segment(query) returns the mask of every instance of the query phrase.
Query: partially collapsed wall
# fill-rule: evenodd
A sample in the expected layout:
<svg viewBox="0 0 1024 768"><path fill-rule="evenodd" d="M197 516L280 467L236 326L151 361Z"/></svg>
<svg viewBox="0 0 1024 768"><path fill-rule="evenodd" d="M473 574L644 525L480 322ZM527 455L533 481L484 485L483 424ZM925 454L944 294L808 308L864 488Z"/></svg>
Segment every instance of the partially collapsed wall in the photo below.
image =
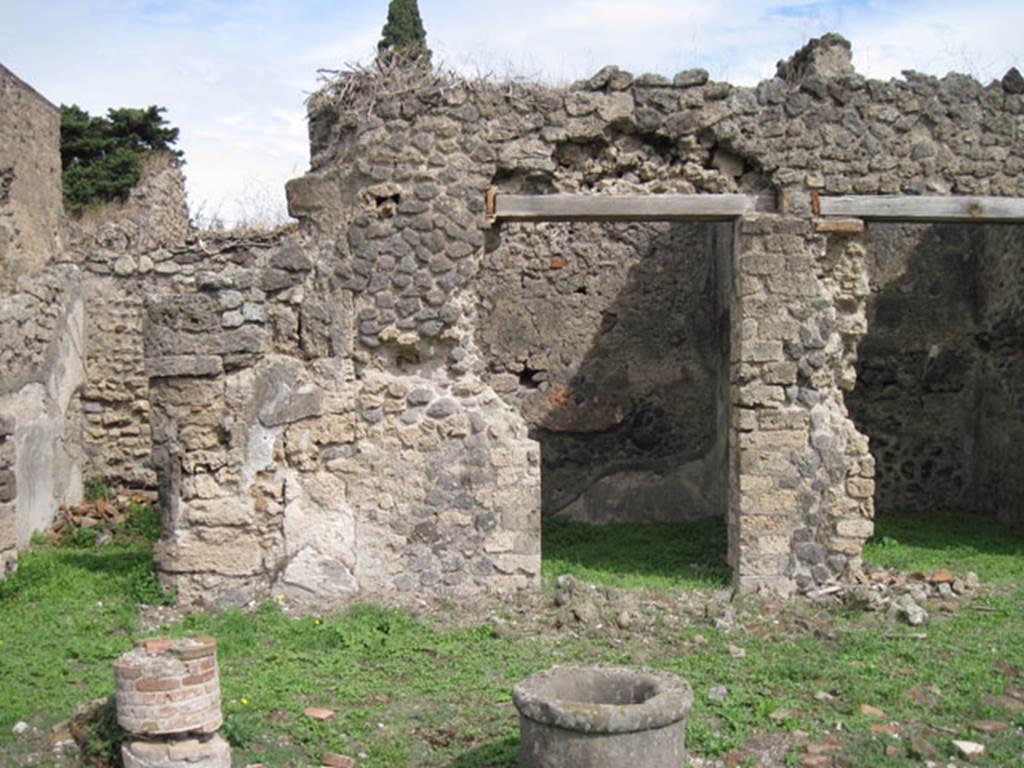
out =
<svg viewBox="0 0 1024 768"><path fill-rule="evenodd" d="M60 195L61 161L59 151L60 114L57 108L0 64L0 295L12 292L19 277L37 272L59 252L62 245L63 210Z"/></svg>
<svg viewBox="0 0 1024 768"><path fill-rule="evenodd" d="M84 302L76 268L60 262L64 228L60 186L59 115L57 108L0 65L0 577L15 566L17 550L28 545L33 532L49 525L59 505L79 500L82 488L82 465L80 433L80 390L84 382Z"/></svg>
<svg viewBox="0 0 1024 768"><path fill-rule="evenodd" d="M156 550L161 579L187 604L234 605L273 591L320 603L356 593L502 591L538 584L541 513L592 521L672 521L717 514L729 520L729 559L740 587L789 594L858 573L862 543L873 532L876 464L883 462L877 501L914 495L889 458L922 452L910 423L940 412L936 432L961 484L994 489L981 506L1006 518L1019 508L1022 476L1005 451L1024 427L1019 388L1022 284L1016 227L990 232L978 263L958 263L960 243L937 230L871 228L867 235L820 232L814 195L863 193L1024 195L1021 89L1013 76L987 87L960 75L871 82L854 73L846 41L827 35L779 66L779 77L747 89L710 81L703 70L634 77L611 66L569 89L465 81L417 71L351 72L310 100L311 171L288 185L289 207L301 224L272 234L202 240L187 232L176 167L156 167L137 199L153 201L76 228L72 254L85 273L87 382L83 401L84 451L89 469L122 482L160 485L163 534ZM569 192L595 195L742 192L758 196L760 211L732 222L495 224L486 215L487 191L499 194ZM980 411L969 432L975 462L958 464L959 413L942 407L958 384L947 380L937 400L896 407L889 396L929 382L937 367L956 372L960 348L977 350L969 391ZM946 294L898 302L915 252L934 253L944 266L930 279L944 291L974 291L959 303ZM872 425L898 418L898 447L877 439ZM954 485L936 484L927 492L946 496Z"/></svg>

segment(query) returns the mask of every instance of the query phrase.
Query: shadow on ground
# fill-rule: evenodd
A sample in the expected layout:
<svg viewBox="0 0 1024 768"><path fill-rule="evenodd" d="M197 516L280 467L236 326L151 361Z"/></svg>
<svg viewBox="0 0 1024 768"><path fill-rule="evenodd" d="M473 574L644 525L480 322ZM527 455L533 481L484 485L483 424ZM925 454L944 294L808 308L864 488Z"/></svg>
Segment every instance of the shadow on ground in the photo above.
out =
<svg viewBox="0 0 1024 768"><path fill-rule="evenodd" d="M552 578L562 573L569 573L589 581L624 587L721 587L729 585L730 572L725 563L727 534L725 522L715 517L689 523L667 524L619 524L596 525L552 519L543 522L542 555L545 576Z"/></svg>
<svg viewBox="0 0 1024 768"><path fill-rule="evenodd" d="M514 737L508 737L504 739L493 741L468 751L457 757L453 762L449 764L449 768L514 768L517 764L518 759L519 739Z"/></svg>
<svg viewBox="0 0 1024 768"><path fill-rule="evenodd" d="M985 516L962 512L935 511L930 513L878 513L875 522L875 536L865 545L864 556L866 561L900 569L947 568L954 572L975 571L984 580L1024 577L1024 530L999 523Z"/></svg>

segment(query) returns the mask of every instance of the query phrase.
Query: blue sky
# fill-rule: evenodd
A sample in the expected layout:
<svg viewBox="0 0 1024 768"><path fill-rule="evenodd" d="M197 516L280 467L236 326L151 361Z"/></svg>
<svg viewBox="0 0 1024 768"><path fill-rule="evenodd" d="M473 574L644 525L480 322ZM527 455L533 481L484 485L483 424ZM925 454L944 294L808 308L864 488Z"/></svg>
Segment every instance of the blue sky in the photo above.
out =
<svg viewBox="0 0 1024 768"><path fill-rule="evenodd" d="M166 105L168 119L180 128L192 212L227 220L276 221L284 216L283 182L304 172L308 163L304 100L317 84L317 69L370 61L386 14L387 0L120 0L0 0L0 61L56 103L74 103L100 114L111 106ZM987 81L1002 75L1011 64L1024 68L1024 1L986 0L971 3L946 0L563 0L524 0L487 4L476 0L418 0L436 60L467 74L515 75L561 83L588 75L610 62L636 73L651 71L668 75L693 66L705 66L715 78L749 85L773 74L776 61L789 55L811 37L834 29L853 41L855 66L866 76L890 78L909 68L940 75L955 69Z"/></svg>

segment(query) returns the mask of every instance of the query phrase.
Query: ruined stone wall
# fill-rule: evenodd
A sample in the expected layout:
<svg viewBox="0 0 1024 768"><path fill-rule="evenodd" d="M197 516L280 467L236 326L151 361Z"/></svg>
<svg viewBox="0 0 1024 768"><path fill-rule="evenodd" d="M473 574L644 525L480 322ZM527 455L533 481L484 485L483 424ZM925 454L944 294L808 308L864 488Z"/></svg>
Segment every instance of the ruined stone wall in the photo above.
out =
<svg viewBox="0 0 1024 768"><path fill-rule="evenodd" d="M83 490L80 447L81 389L84 383L84 307L80 275L73 265L53 265L30 277L23 276L18 282L18 292L0 299L0 391L0 574L14 566L16 550L27 545L33 532L48 527L60 505L79 501Z"/></svg>
<svg viewBox="0 0 1024 768"><path fill-rule="evenodd" d="M197 276L192 291L149 296L145 328L147 361L154 412L154 442L161 472L164 534L156 555L165 583L174 586L185 603L235 604L273 588L298 599L337 600L357 591L510 589L535 583L539 567L538 455L521 419L473 374L450 378L433 366L410 363L401 371L369 356L351 354L356 318L335 274L339 265L328 258L316 265L305 253L316 248L295 236L264 249L229 249Z"/></svg>
<svg viewBox="0 0 1024 768"><path fill-rule="evenodd" d="M144 301L146 294L170 289L207 257L199 248L190 251L185 247L189 226L182 171L170 154L157 154L148 159L138 183L125 203L115 203L89 211L69 224L69 257L82 268L86 313L86 350L87 382L83 395L84 420L83 437L86 476L116 485L155 487L157 478L150 464L151 437L148 377L144 365L143 333Z"/></svg>
<svg viewBox="0 0 1024 768"><path fill-rule="evenodd" d="M975 455L972 476L972 493L976 510L1017 525L1024 524L1024 475L1018 455L1019 446L1024 445L1024 227L1017 225L984 227L984 249L978 267L979 326L978 341L982 356L977 372L977 398L975 430L971 436Z"/></svg>
<svg viewBox="0 0 1024 768"><path fill-rule="evenodd" d="M728 510L731 561L743 589L805 590L857 572L862 542L872 531L875 462L847 409L860 343L875 323L860 359L868 420L888 426L896 442L878 443L880 498L915 499L931 446L945 444L941 471L927 478L926 499L991 489L982 504L1005 516L1020 508L1021 480L1007 449L1021 437L1019 234L1007 227L979 244L934 230L875 229L871 238L819 234L811 193L1024 195L1020 78L984 86L960 75L871 82L853 72L847 42L829 35L780 65L779 76L748 89L710 81L703 70L635 77L612 66L568 89L462 81L415 72L353 73L330 84L310 101L311 171L288 185L289 203L302 227L265 236L202 240L189 232L177 167L157 159L128 204L76 221L63 260L0 305L4 383L0 412L0 553L25 537L22 508L49 509L74 492L78 458L57 455L81 422L87 474L129 484L160 484L163 532L156 554L161 577L187 603L237 604L273 590L320 603L358 592L508 590L538 583L541 509L582 519L674 520ZM501 193L773 193L778 206L733 224L491 225L483 201L489 187ZM0 205L0 232L42 232L28 272L52 257L51 202L59 203L59 178L21 123L0 125L0 162L15 137L43 181L29 186L44 198L17 222L7 201ZM3 70L4 96L46 107ZM24 174L0 164L0 188L10 202ZM902 393L929 390L912 408L886 400L894 385ZM62 467L44 489L28 466ZM22 460L29 444L51 452ZM906 456L913 460L914 479L902 477ZM911 429L931 418L933 434Z"/></svg>
<svg viewBox="0 0 1024 768"><path fill-rule="evenodd" d="M709 81L704 71L635 78L612 67L568 90L432 79L419 74L351 75L330 85L310 102L312 170L288 185L290 208L303 222L301 232L264 250L236 250L223 271L148 297L144 333L165 524L158 559L163 578L188 602L236 603L273 587L310 600L338 599L354 591L508 589L537 582L540 502L567 514L605 519L622 512L596 497L642 500L628 514L652 519L716 508L713 475L728 476L732 560L740 585L787 593L844 577L858 568L861 543L872 531L874 462L847 411L846 396L856 382L856 348L867 327L868 271L864 240L818 235L811 218L812 192L1023 194L1019 94L958 76L875 83L853 73L845 42L829 39L798 54L774 79L749 90ZM788 214L749 217L728 237L719 226L491 226L484 215L485 191L512 192L778 192ZM676 509L662 500L679 492Z"/></svg>
<svg viewBox="0 0 1024 768"><path fill-rule="evenodd" d="M977 393L976 367L980 360L975 330L979 312L976 275L984 260L984 231L959 225L921 225L871 224L867 258L872 291L868 314L869 333L859 348L857 388L849 403L857 423L870 437L878 468L876 505L884 512L952 510L971 506L971 474L975 458L973 441Z"/></svg>
<svg viewBox="0 0 1024 768"><path fill-rule="evenodd" d="M59 146L60 117L57 108L5 68L0 65L0 577L15 566L17 550L29 543L32 533L49 525L59 505L79 501L82 490L80 439L81 389L84 379L84 305L79 271L59 253L64 239Z"/></svg>
<svg viewBox="0 0 1024 768"><path fill-rule="evenodd" d="M849 417L844 396L854 386L856 345L867 329L865 311L868 286L863 243L854 238L817 236L811 223L796 217L743 218L737 226L737 257L733 269L731 423L729 451L730 561L741 586L784 594L833 580L859 568L861 547L873 529L874 462L866 440Z"/></svg>
<svg viewBox="0 0 1024 768"><path fill-rule="evenodd" d="M57 108L0 64L0 295L14 291L17 277L36 273L59 252L62 244L62 219L61 166L59 150L60 115Z"/></svg>

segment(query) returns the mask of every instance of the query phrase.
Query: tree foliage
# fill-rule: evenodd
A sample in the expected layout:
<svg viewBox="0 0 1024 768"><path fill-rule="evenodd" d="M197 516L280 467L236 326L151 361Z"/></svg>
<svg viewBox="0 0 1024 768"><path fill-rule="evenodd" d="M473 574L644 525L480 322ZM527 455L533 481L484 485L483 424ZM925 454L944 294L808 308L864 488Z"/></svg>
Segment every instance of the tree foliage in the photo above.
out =
<svg viewBox="0 0 1024 768"><path fill-rule="evenodd" d="M390 0L387 20L382 31L382 37L378 44L378 59L385 63L418 64L429 66L432 54L426 43L426 32L418 9L417 0Z"/></svg>
<svg viewBox="0 0 1024 768"><path fill-rule="evenodd" d="M71 213L77 213L106 202L127 199L129 192L139 180L145 158L154 151L172 151L180 159L182 152L170 148L178 140L178 129L168 125L162 115L166 109L154 106L143 109L126 108L110 109L106 117L92 115L75 105L61 105L61 153L65 207Z"/></svg>

